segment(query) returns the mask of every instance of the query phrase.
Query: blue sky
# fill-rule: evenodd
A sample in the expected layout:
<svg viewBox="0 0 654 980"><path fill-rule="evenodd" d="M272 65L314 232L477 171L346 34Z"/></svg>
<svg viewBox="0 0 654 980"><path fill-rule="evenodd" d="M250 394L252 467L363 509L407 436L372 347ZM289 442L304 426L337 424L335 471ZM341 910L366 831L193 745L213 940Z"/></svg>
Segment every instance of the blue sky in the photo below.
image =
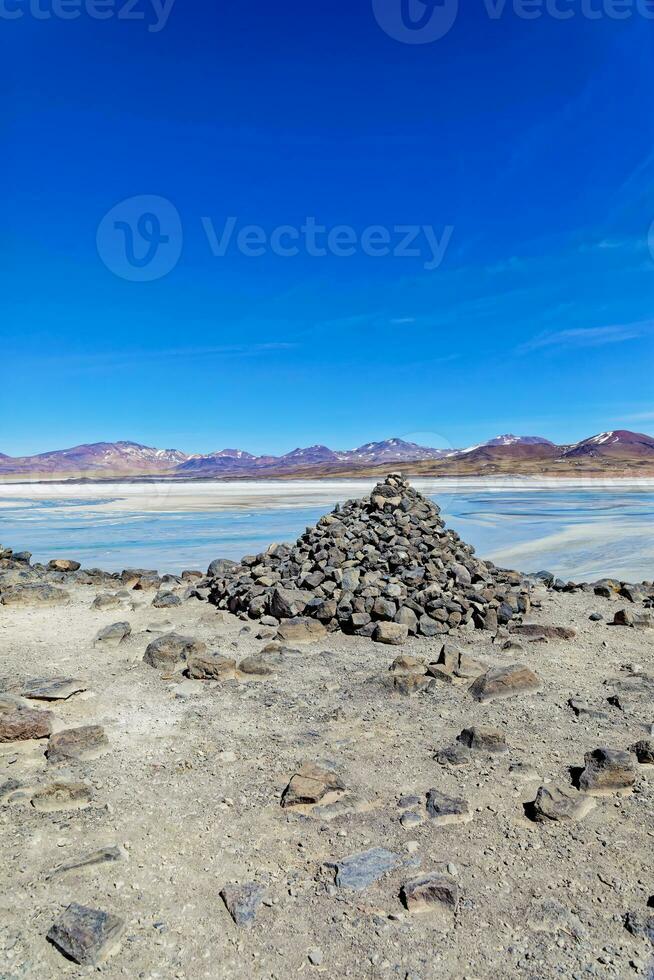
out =
<svg viewBox="0 0 654 980"><path fill-rule="evenodd" d="M255 452L280 452L318 442L344 448L393 435L438 445L465 446L504 431L539 434L565 443L611 427L654 432L654 259L647 240L654 217L654 23L633 10L626 19L584 17L578 3L570 20L522 18L510 2L493 18L487 0L466 2L446 36L427 44L401 43L381 28L370 0L232 4L174 2L163 25L149 0L136 0L135 19L93 17L83 5L74 20L52 15L52 0L2 0L4 222L0 231L3 285L0 451L16 456L89 441L124 439L200 452L234 445ZM174 260L168 273L146 282L125 277L125 229L146 197L157 220ZM300 230L309 217L328 230L347 225L352 254L309 254ZM392 254L399 244L398 226L416 226L414 255L367 255L362 242L382 230ZM269 236L282 225L299 231L298 255L275 254ZM257 257L238 249L235 238L249 225L261 228L266 241ZM229 216L236 232L223 256L213 254L207 228L219 238ZM431 249L424 228L446 248L436 269ZM146 225L138 256L145 257L152 225ZM391 16L399 0L378 0ZM169 202L160 213L151 198Z"/></svg>

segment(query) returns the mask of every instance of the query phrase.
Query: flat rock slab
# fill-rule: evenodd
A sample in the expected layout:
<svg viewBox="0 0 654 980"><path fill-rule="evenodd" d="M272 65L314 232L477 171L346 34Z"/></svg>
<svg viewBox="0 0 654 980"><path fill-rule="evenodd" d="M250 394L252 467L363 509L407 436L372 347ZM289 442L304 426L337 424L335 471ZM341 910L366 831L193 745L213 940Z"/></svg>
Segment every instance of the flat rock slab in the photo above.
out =
<svg viewBox="0 0 654 980"><path fill-rule="evenodd" d="M55 921L47 934L47 939L66 957L81 965L95 966L103 962L117 946L124 931L125 923L120 917L103 911L72 903Z"/></svg>
<svg viewBox="0 0 654 980"><path fill-rule="evenodd" d="M236 666L236 660L216 652L208 652L206 653L194 653L187 657L187 673L190 678L200 680L226 680L235 676Z"/></svg>
<svg viewBox="0 0 654 980"><path fill-rule="evenodd" d="M596 805L593 798L570 787L553 784L539 787L534 803L528 805L528 812L531 819L541 823L578 821L584 818Z"/></svg>
<svg viewBox="0 0 654 980"><path fill-rule="evenodd" d="M115 863L126 859L127 853L123 848L117 845L111 845L94 851L74 861L61 865L45 876L45 880L51 880L72 871L76 871L107 864Z"/></svg>
<svg viewBox="0 0 654 980"><path fill-rule="evenodd" d="M33 585L16 585L4 590L0 596L0 602L5 605L61 605L68 601L70 597L69 593L62 589L47 585L31 584Z"/></svg>
<svg viewBox="0 0 654 980"><path fill-rule="evenodd" d="M81 809L89 806L92 798L91 791L87 784L79 782L68 782L62 781L46 785L35 790L30 798L33 808L41 812L53 812L63 810L70 810Z"/></svg>
<svg viewBox="0 0 654 980"><path fill-rule="evenodd" d="M207 650L206 644L192 637L168 632L150 643L146 649L143 660L150 665L157 668L164 668L175 667L186 661L190 655L205 654Z"/></svg>
<svg viewBox="0 0 654 980"><path fill-rule="evenodd" d="M466 823L470 822L474 816L466 799L450 797L433 787L427 792L426 806L427 814L432 821L441 826Z"/></svg>
<svg viewBox="0 0 654 980"><path fill-rule="evenodd" d="M224 886L220 892L220 896L233 920L237 926L248 927L252 925L259 907L265 896L266 892L263 886L254 882L240 884L231 884Z"/></svg>
<svg viewBox="0 0 654 980"><path fill-rule="evenodd" d="M151 605L156 608L170 608L182 605L182 599L176 594L168 592L159 592L154 598Z"/></svg>
<svg viewBox="0 0 654 980"><path fill-rule="evenodd" d="M344 791L345 786L342 780L333 770L311 763L306 763L292 777L282 795L281 804L284 808L297 805L315 804L321 801L330 793Z"/></svg>
<svg viewBox="0 0 654 980"><path fill-rule="evenodd" d="M51 712L38 710L27 707L14 707L8 706L7 711L0 707L0 743L48 738L52 731L53 716Z"/></svg>
<svg viewBox="0 0 654 980"><path fill-rule="evenodd" d="M299 644L316 642L324 639L327 635L327 631L325 626L320 621L306 617L297 617L284 621L278 628L277 635L280 640Z"/></svg>
<svg viewBox="0 0 654 980"><path fill-rule="evenodd" d="M620 625L630 627L636 629L649 629L654 628L654 615L647 612L635 612L629 609L621 609L616 612L613 621L613 625Z"/></svg>
<svg viewBox="0 0 654 980"><path fill-rule="evenodd" d="M460 897L459 887L455 880L449 876L433 872L411 878L403 884L400 893L400 897L407 910L413 913L420 913L429 911L435 908L447 909L455 912L458 908Z"/></svg>
<svg viewBox="0 0 654 980"><path fill-rule="evenodd" d="M399 866L402 862L402 857L384 848L373 848L366 851L357 853L338 861L326 863L326 867L335 869L335 883L337 887L360 891L364 890L378 880L385 874Z"/></svg>
<svg viewBox="0 0 654 980"><path fill-rule="evenodd" d="M239 671L244 674L262 677L274 675L284 662L284 658L279 650L271 650L269 651L263 651L244 658L239 665Z"/></svg>
<svg viewBox="0 0 654 980"><path fill-rule="evenodd" d="M87 690L85 683L78 678L52 677L50 678L33 678L28 680L22 685L20 694L27 699L51 701L58 700L66 700L74 694Z"/></svg>
<svg viewBox="0 0 654 980"><path fill-rule="evenodd" d="M520 694L537 692L541 687L541 679L528 666L520 664L514 664L505 666L496 666L491 668L475 680L469 688L470 694L479 702L485 702L514 696Z"/></svg>
<svg viewBox="0 0 654 980"><path fill-rule="evenodd" d="M89 725L76 728L63 730L52 735L49 740L47 751L48 762L55 763L71 761L88 761L100 757L109 749L109 741L102 726L96 725Z"/></svg>
<svg viewBox="0 0 654 980"><path fill-rule="evenodd" d="M408 626L402 623L388 622L380 622L376 624L372 637L375 642L391 645L401 645L407 642L409 634Z"/></svg>
<svg viewBox="0 0 654 980"><path fill-rule="evenodd" d="M474 750L487 752L493 754L499 754L507 752L508 748L505 736L503 732L495 729L473 726L474 727L464 729L457 737L457 741Z"/></svg>
<svg viewBox="0 0 654 980"><path fill-rule="evenodd" d="M105 627L98 632L94 641L95 645L117 646L131 635L131 625L127 622L116 622Z"/></svg>
<svg viewBox="0 0 654 980"><path fill-rule="evenodd" d="M550 625L528 624L523 624L513 625L512 632L513 635L527 640L531 642L546 640L564 640L568 641L576 638L577 632L574 628Z"/></svg>
<svg viewBox="0 0 654 980"><path fill-rule="evenodd" d="M635 759L629 752L601 747L585 754L585 766L579 778L579 786L582 791L594 796L600 796L611 795L615 793L630 791L633 787L636 778Z"/></svg>

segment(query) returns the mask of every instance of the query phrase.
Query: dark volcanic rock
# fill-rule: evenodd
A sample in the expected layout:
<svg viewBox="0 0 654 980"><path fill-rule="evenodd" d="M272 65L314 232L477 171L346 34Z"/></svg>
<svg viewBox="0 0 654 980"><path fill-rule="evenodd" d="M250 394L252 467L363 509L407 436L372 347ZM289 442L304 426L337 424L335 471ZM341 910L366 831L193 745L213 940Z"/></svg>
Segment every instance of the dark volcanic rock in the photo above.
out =
<svg viewBox="0 0 654 980"><path fill-rule="evenodd" d="M47 935L47 939L53 944L68 958L81 965L96 966L108 956L118 943L125 927L124 921L117 916L95 909L72 903L54 922Z"/></svg>
<svg viewBox="0 0 654 980"><path fill-rule="evenodd" d="M2 705L0 709L0 743L7 742L47 738L51 735L53 716L51 712L38 710L20 706Z"/></svg>
<svg viewBox="0 0 654 980"><path fill-rule="evenodd" d="M490 631L521 616L529 609L530 583L516 573L506 572L476 558L474 550L443 524L438 507L411 487L399 474L392 474L374 488L370 496L346 502L306 531L294 545L273 545L262 554L244 557L240 563L214 562L210 567L211 587L209 599L216 607L260 619L270 616L281 621L303 617L318 621L327 627L389 643L402 643L410 633L431 637L446 634L456 627L472 625Z"/></svg>
<svg viewBox="0 0 654 980"><path fill-rule="evenodd" d="M248 927L253 924L258 909L265 896L265 890L263 886L253 882L241 884L231 884L224 886L220 892L220 896L236 925Z"/></svg>
<svg viewBox="0 0 654 980"><path fill-rule="evenodd" d="M468 801L460 798L451 798L433 787L427 792L426 807L428 816L439 825L445 825L471 822L473 816Z"/></svg>
<svg viewBox="0 0 654 980"><path fill-rule="evenodd" d="M434 907L444 907L456 912L459 902L459 889L457 883L449 876L437 873L429 873L415 877L404 883L401 889L400 897L407 910L414 913L428 911Z"/></svg>
<svg viewBox="0 0 654 980"><path fill-rule="evenodd" d="M579 778L579 786L582 791L592 795L610 795L617 792L629 790L633 787L636 777L634 758L629 752L601 747L585 754L585 767Z"/></svg>
<svg viewBox="0 0 654 980"><path fill-rule="evenodd" d="M552 784L539 787L535 801L529 805L528 811L531 818L538 822L544 823L551 822L564 822L582 819L595 805L594 801L588 796L572 788L559 786Z"/></svg>
<svg viewBox="0 0 654 980"><path fill-rule="evenodd" d="M472 727L463 730L457 738L458 741L470 748L495 754L504 753L508 750L504 733L498 730L494 729L478 727Z"/></svg>
<svg viewBox="0 0 654 980"><path fill-rule="evenodd" d="M335 862L328 862L326 866L335 871L335 883L338 887L361 891L368 887L388 872L399 866L402 860L400 856L384 848L378 847L366 851L357 853Z"/></svg>

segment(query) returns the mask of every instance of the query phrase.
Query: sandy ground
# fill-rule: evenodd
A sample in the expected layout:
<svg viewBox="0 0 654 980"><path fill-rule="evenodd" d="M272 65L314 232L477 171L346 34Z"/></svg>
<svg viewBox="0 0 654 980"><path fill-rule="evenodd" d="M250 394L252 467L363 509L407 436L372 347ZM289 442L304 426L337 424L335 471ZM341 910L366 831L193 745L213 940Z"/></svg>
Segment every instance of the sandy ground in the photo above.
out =
<svg viewBox="0 0 654 980"><path fill-rule="evenodd" d="M0 606L0 673L10 688L33 676L65 675L81 678L88 690L52 705L57 728L102 724L110 741L109 752L93 761L55 766L45 759L46 741L0 744L0 784L10 779L34 788L64 777L84 781L92 788L92 805L76 811L38 812L27 800L0 808L0 978L79 977L95 971L68 961L45 938L54 919L72 900L117 914L128 923L119 948L100 969L107 978L287 978L299 976L382 978L564 978L654 976L652 942L625 929L624 914L652 915L648 902L654 891L654 766L639 766L635 792L601 800L580 823L537 824L527 819L523 807L549 779L570 784L569 768L583 765L584 753L602 745L623 749L652 731L652 700L638 686L620 693L620 708L606 701L634 670L653 672L654 632L623 629L587 619L596 610L608 620L623 601L545 592L531 621L577 627L576 640L526 644L524 652L507 653L480 632L461 634L456 643L489 664L521 661L542 677L542 691L481 705L463 688L435 682L434 689L406 698L377 682L400 652L436 660L441 643L416 639L397 649L338 634L286 654L276 675L259 681L191 682L144 664L144 648L160 632L184 632L239 660L264 647L256 629L194 598L173 609L152 608L153 593L137 592L124 610L93 611L94 587L73 586L69 604L52 608ZM318 760L333 763L355 800L350 811L331 819L281 808L280 795L300 763ZM429 871L448 872L462 890L458 913L411 914L400 903L400 887L410 876ZM359 893L337 888L325 863L378 845L398 854L402 864ZM469 802L474 817L468 824L402 826L398 798L409 793L423 798L432 786ZM433 756L472 723L503 730L510 750L502 756L473 752L465 767L442 766ZM250 929L235 925L218 895L225 883L255 880L265 885L267 897ZM108 844L125 848L124 860L48 877L53 870ZM116 649L92 645L98 629L118 620L129 620L133 634ZM577 695L603 712L603 717L576 716L567 703Z"/></svg>

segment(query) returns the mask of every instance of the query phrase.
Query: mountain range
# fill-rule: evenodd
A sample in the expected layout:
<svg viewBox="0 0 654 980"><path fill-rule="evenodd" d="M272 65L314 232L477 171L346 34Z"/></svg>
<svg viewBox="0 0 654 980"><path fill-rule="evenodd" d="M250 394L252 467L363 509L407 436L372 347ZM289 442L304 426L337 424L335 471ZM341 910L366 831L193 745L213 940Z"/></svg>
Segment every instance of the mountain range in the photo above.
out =
<svg viewBox="0 0 654 980"><path fill-rule="evenodd" d="M542 437L505 434L468 448L444 450L422 446L396 438L365 444L353 450L333 450L323 445L299 448L281 456L265 455L257 456L240 449L226 449L202 455L190 455L176 449L158 449L127 441L93 443L31 456L12 458L0 452L0 480L18 482L22 480L105 480L119 478L211 479L278 478L375 475L398 465L409 474L431 476L465 476L501 474L530 475L573 475L579 471L592 475L610 474L623 475L633 474L654 475L654 437L625 430L612 430L588 438L572 445L557 445Z"/></svg>

